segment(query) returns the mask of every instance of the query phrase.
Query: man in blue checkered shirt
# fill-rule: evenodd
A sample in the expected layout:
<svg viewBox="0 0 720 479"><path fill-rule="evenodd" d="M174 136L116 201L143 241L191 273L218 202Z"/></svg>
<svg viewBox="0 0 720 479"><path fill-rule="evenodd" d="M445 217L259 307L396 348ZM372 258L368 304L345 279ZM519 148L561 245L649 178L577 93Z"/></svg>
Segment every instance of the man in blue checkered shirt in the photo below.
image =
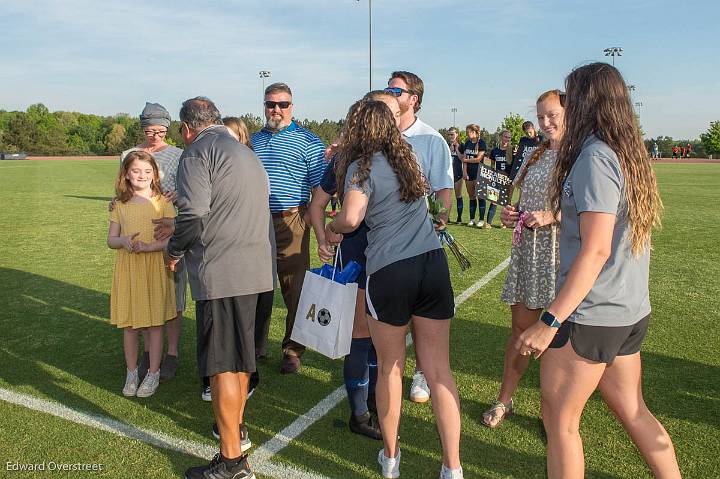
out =
<svg viewBox="0 0 720 479"><path fill-rule="evenodd" d="M270 185L269 205L273 220L277 246L277 270L282 293L287 310L285 335L282 342L283 358L280 371L285 374L294 373L300 368L300 359L306 347L290 339L305 273L309 268L309 248L310 230L304 218L311 194L319 184L325 167L323 155L325 147L319 137L292 120L292 93L287 84L275 83L267 87L264 93L264 112L266 119L266 126L251 137L252 145L268 174ZM267 332L266 325L255 325Z"/></svg>

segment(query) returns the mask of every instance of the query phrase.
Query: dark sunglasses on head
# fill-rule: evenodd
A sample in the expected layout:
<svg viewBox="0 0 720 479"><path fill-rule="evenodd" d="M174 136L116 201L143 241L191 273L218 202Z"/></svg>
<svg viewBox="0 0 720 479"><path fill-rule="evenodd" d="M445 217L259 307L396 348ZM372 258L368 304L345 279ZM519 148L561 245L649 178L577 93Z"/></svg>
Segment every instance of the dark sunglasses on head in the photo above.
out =
<svg viewBox="0 0 720 479"><path fill-rule="evenodd" d="M407 94L411 95L415 94L411 91L398 87L388 87L383 90L390 93L392 93L395 97L399 97L404 93L409 93Z"/></svg>
<svg viewBox="0 0 720 479"><path fill-rule="evenodd" d="M292 103L289 101L278 101L280 102L265 100L264 104L267 109L273 109L277 106L281 109L287 109Z"/></svg>

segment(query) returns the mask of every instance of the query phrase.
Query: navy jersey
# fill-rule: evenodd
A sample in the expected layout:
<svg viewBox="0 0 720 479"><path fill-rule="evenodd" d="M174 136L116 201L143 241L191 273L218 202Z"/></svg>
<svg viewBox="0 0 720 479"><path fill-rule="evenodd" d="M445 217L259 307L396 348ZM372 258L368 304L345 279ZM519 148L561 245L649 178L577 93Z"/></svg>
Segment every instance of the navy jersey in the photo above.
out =
<svg viewBox="0 0 720 479"><path fill-rule="evenodd" d="M490 153L490 159L494 161L494 166L496 170L508 174L510 173L510 164L507 160L506 155L506 150L495 146Z"/></svg>
<svg viewBox="0 0 720 479"><path fill-rule="evenodd" d="M477 158L481 151L486 151L487 147L485 142L483 139L479 139L476 143L468 139L464 145L464 153L466 157L471 158Z"/></svg>
<svg viewBox="0 0 720 479"><path fill-rule="evenodd" d="M319 186L328 194L332 196L337 192L337 182L335 168L336 160L336 156L334 156L328 164L324 172ZM358 226L358 228L352 232L344 234L344 238L351 238L362 235L363 239L369 229L369 228L364 221ZM348 258L346 261L350 259L357 259L355 258Z"/></svg>
<svg viewBox="0 0 720 479"><path fill-rule="evenodd" d="M451 156L454 161L459 159L459 155L464 153L464 151L465 147L463 143L458 143L456 148L455 148L450 144L448 144L449 147L451 152Z"/></svg>

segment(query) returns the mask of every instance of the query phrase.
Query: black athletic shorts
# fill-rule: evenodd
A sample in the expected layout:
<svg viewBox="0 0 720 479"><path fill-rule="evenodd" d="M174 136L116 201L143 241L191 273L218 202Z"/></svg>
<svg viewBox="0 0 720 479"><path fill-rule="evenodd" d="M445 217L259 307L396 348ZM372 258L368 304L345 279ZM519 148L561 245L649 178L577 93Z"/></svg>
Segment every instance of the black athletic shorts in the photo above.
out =
<svg viewBox="0 0 720 479"><path fill-rule="evenodd" d="M198 367L200 376L211 376L225 372L246 372L251 373L256 371L254 334L255 328L255 318L258 294L239 296L208 300L201 300L196 302L197 354Z"/></svg>
<svg viewBox="0 0 720 479"><path fill-rule="evenodd" d="M566 321L562 324L548 348L562 348L569 339L576 354L591 361L606 363L612 363L616 356L621 356L634 354L640 351L641 345L646 335L650 316L650 314L633 325L620 327L592 326Z"/></svg>
<svg viewBox="0 0 720 479"><path fill-rule="evenodd" d="M437 249L416 256L395 262L382 268L367 278L366 295L366 311L373 318L390 325L399 326L407 325L412 315L433 319L443 320L453 318L455 309L454 296L450 279L447 257L443 249Z"/></svg>
<svg viewBox="0 0 720 479"><path fill-rule="evenodd" d="M467 170L469 181L476 181L477 179L478 172L479 168L479 163L467 163Z"/></svg>
<svg viewBox="0 0 720 479"><path fill-rule="evenodd" d="M462 162L459 158L455 157L453 157L452 165L453 169L453 181L455 182L459 181L463 179L463 175Z"/></svg>

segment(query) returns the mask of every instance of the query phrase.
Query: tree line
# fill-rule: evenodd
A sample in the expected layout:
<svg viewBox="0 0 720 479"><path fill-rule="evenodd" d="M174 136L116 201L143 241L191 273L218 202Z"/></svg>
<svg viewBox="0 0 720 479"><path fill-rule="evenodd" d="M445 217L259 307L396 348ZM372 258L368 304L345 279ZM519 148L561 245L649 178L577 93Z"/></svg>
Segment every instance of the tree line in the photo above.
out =
<svg viewBox="0 0 720 479"><path fill-rule="evenodd" d="M62 156L79 155L115 155L144 141L138 117L123 113L109 116L60 111L50 112L44 104L38 103L28 107L26 111L12 111L0 110L0 152L22 152L32 155ZM661 136L644 140L649 151L656 141L663 157L671 157L673 145L684 146L690 143L693 147L693 156L720 155L720 120L711 123L707 132L702 134L700 139L674 139L668 136ZM498 140L498 134L504 129L511 131L512 143L516 146L522 134L523 116L511 113L505 117L493 134L486 128L481 129L481 137L490 149ZM344 121L296 119L299 124L318 135L326 145L338 138ZM262 128L264 122L258 115L245 114L239 117L246 123L251 134ZM178 121L172 121L166 139L168 143L183 147ZM465 140L465 127L459 127L461 140ZM444 136L449 128L443 128L439 130Z"/></svg>
<svg viewBox="0 0 720 479"><path fill-rule="evenodd" d="M53 156L92 155L115 155L144 141L144 135L140 126L138 117L123 113L110 116L101 116L74 112L56 111L51 113L45 105L40 103L29 106L25 112L0 110L0 152L22 152L31 155ZM339 134L344 121L296 119L299 124L317 134L325 144L330 144ZM176 146L184 147L179 130L180 121L172 121L165 141ZM246 114L239 117L246 123L251 134L263 127L263 121L257 116Z"/></svg>

